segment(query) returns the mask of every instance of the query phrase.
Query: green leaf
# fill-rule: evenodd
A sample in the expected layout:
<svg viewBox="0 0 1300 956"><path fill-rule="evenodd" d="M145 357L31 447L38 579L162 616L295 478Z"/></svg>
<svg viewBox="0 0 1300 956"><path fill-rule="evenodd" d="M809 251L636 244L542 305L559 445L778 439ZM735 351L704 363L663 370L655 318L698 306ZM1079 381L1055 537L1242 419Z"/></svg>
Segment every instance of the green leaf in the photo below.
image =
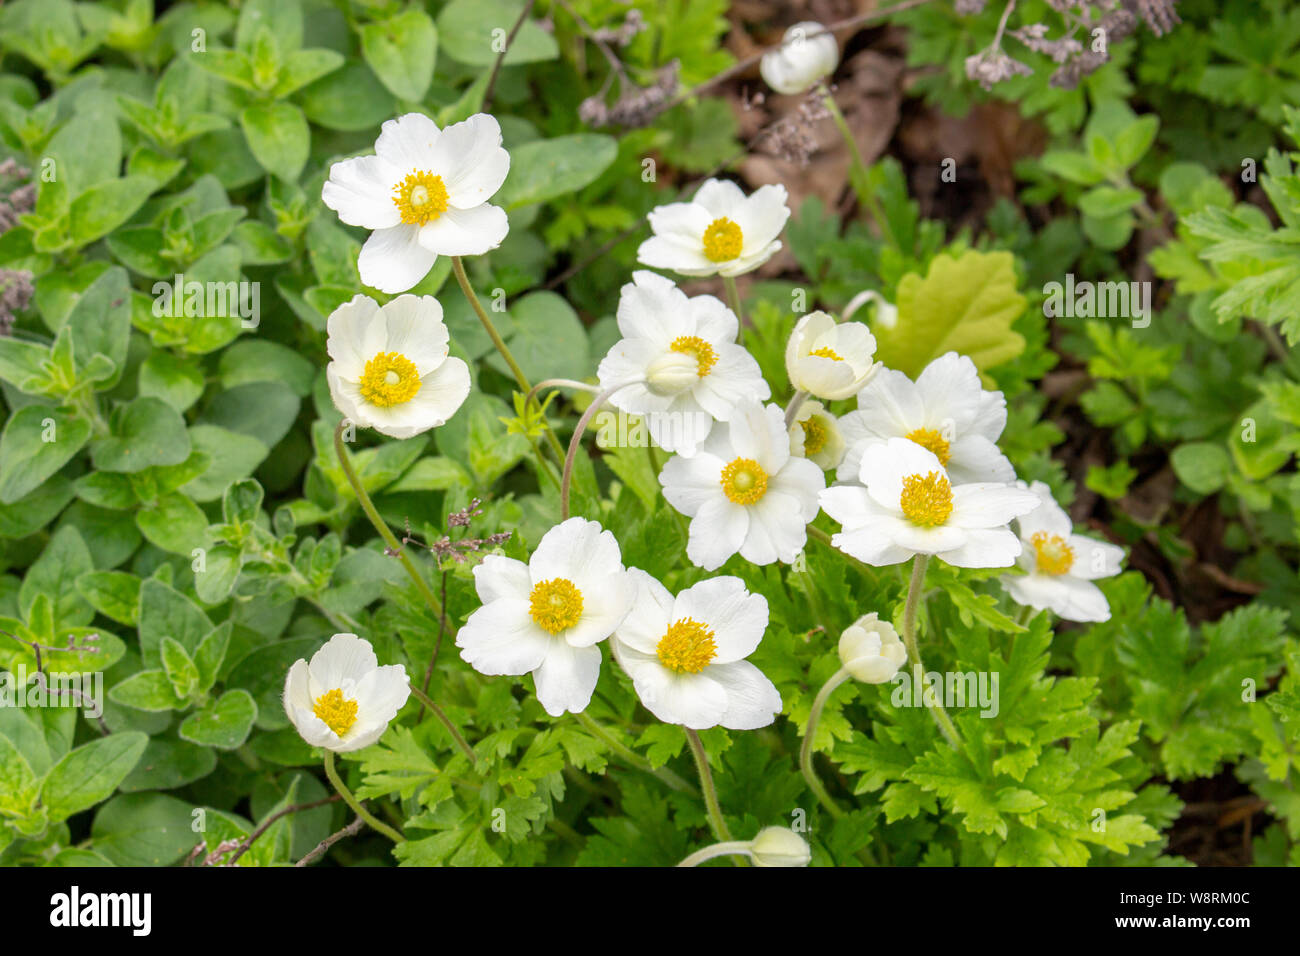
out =
<svg viewBox="0 0 1300 956"><path fill-rule="evenodd" d="M1222 445L1210 442L1192 442L1181 445L1172 452L1170 460L1178 479L1191 490L1203 495L1211 494L1219 490L1226 481L1231 469L1231 458Z"/></svg>
<svg viewBox="0 0 1300 956"><path fill-rule="evenodd" d="M178 641L187 652L192 654L212 629L212 624L201 610L185 596L160 580L151 577L143 582L140 597L140 647L145 664L152 667L160 666L159 648L164 637L170 637Z"/></svg>
<svg viewBox="0 0 1300 956"><path fill-rule="evenodd" d="M257 706L253 698L247 691L237 689L227 691L219 699L191 715L181 725L178 732L181 737L194 743L223 750L231 750L241 746L246 739L257 716Z"/></svg>
<svg viewBox="0 0 1300 956"><path fill-rule="evenodd" d="M141 582L135 575L120 571L91 571L77 577L77 588L96 611L120 623L133 626L137 623Z"/></svg>
<svg viewBox="0 0 1300 956"><path fill-rule="evenodd" d="M160 659L177 698L182 699L189 699L199 683L199 674L198 669L183 646L171 637L163 637L159 647Z"/></svg>
<svg viewBox="0 0 1300 956"><path fill-rule="evenodd" d="M66 325L71 331L75 354L79 363L88 362L95 354L102 354L114 364L115 374L100 385L104 389L116 384L126 363L131 327L130 287L126 271L118 266L103 272L78 298L67 318Z"/></svg>
<svg viewBox="0 0 1300 956"><path fill-rule="evenodd" d="M92 428L87 422L64 411L41 405L28 405L15 412L6 424L0 439L0 504L11 504L24 497L60 470L89 440Z"/></svg>
<svg viewBox="0 0 1300 956"><path fill-rule="evenodd" d="M14 743L0 733L0 819L6 816L25 816L34 811L39 791L39 782L28 761Z"/></svg>
<svg viewBox="0 0 1300 956"><path fill-rule="evenodd" d="M44 595L52 602L53 626L55 630L86 625L93 619L93 610L77 588L76 582L80 576L93 570L91 555L80 533L73 526L64 526L54 534L39 558L28 569L18 594L20 611L24 616L28 616L38 595Z"/></svg>
<svg viewBox="0 0 1300 956"><path fill-rule="evenodd" d="M1018 292L1012 254L1005 252L985 253L970 251L956 259L946 254L936 256L924 278L915 273L906 274L899 283L897 296L898 320L890 327L878 321L871 326L878 343L876 358L890 368L897 369L915 379L929 362L951 350L970 357L981 372L1018 356L1024 349L1025 339L1011 327L1026 306L1026 299Z"/></svg>
<svg viewBox="0 0 1300 956"><path fill-rule="evenodd" d="M78 196L72 203L69 211L71 236L78 245L85 245L106 235L132 217L159 184L151 177L140 175L130 175L124 178L100 183Z"/></svg>
<svg viewBox="0 0 1300 956"><path fill-rule="evenodd" d="M209 522L201 509L187 496L178 492L173 492L145 505L137 512L136 521L141 532L149 542L168 552L190 556L197 549L207 549L210 544L208 529Z"/></svg>
<svg viewBox="0 0 1300 956"><path fill-rule="evenodd" d="M109 699L126 707L148 712L161 712L182 708L186 702L178 697L166 672L160 669L139 671L109 690Z"/></svg>
<svg viewBox="0 0 1300 956"><path fill-rule="evenodd" d="M504 48L504 40L523 12L523 3L518 0L453 0L439 12L437 24L441 47L448 56L469 66L490 67ZM525 19L510 45L503 62L507 66L559 58L559 48L553 36L542 30L533 17Z"/></svg>
<svg viewBox="0 0 1300 956"><path fill-rule="evenodd" d="M59 760L46 776L41 789L41 799L52 820L56 822L97 804L109 797L137 764L148 743L147 734L131 731L122 731L77 747Z"/></svg>
<svg viewBox="0 0 1300 956"><path fill-rule="evenodd" d="M1096 218L1107 218L1117 216L1130 210L1144 198L1140 190L1133 188L1120 188L1104 185L1090 190L1079 198L1079 208L1085 215Z"/></svg>
<svg viewBox="0 0 1300 956"><path fill-rule="evenodd" d="M501 191L501 204L509 210L559 197L576 191L591 183L610 166L618 152L617 142L611 137L598 134L576 134L547 140L536 140L511 151L510 171Z"/></svg>
<svg viewBox="0 0 1300 956"><path fill-rule="evenodd" d="M111 434L92 443L92 461L97 469L114 472L136 473L152 466L181 464L190 456L191 448L184 421L178 412L161 399L146 396L137 398L114 413L110 425Z"/></svg>
<svg viewBox="0 0 1300 956"><path fill-rule="evenodd" d="M97 810L91 833L93 849L119 866L166 866L177 861L199 841L198 831L191 830L191 824L196 821L193 804L160 794L119 794Z"/></svg>
<svg viewBox="0 0 1300 956"><path fill-rule="evenodd" d="M306 163L310 147L310 132L306 118L299 107L285 100L271 103L249 106L240 114L240 122L250 150L261 166L268 172L288 181L296 180Z"/></svg>
<svg viewBox="0 0 1300 956"><path fill-rule="evenodd" d="M437 50L437 30L426 12L415 5L392 17L364 25L361 29L361 48L364 59L384 85L397 97L410 101L419 101L424 98L433 76Z"/></svg>

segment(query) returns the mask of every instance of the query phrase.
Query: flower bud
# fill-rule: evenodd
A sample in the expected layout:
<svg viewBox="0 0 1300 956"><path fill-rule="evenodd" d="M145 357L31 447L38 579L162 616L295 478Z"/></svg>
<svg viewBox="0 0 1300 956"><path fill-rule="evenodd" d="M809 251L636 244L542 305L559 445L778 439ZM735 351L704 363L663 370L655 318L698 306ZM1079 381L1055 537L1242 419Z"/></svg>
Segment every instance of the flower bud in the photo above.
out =
<svg viewBox="0 0 1300 956"><path fill-rule="evenodd" d="M661 396L675 395L692 387L699 381L699 359L689 352L679 352L670 350L651 362L647 369L647 386L651 392Z"/></svg>
<svg viewBox="0 0 1300 956"><path fill-rule="evenodd" d="M867 683L877 684L889 682L907 660L906 649L894 627L890 623L879 620L878 615L874 611L860 618L842 633L838 647L839 656L843 665L855 679Z"/></svg>
<svg viewBox="0 0 1300 956"><path fill-rule="evenodd" d="M838 46L833 34L817 21L806 21L791 26L784 34L782 46L763 54L760 64L760 72L765 82L776 92L789 95L805 92L834 71L839 61Z"/></svg>
<svg viewBox="0 0 1300 956"><path fill-rule="evenodd" d="M751 845L751 860L756 867L788 867L807 866L811 859L811 851L806 841L789 828L773 826L765 828L756 836Z"/></svg>

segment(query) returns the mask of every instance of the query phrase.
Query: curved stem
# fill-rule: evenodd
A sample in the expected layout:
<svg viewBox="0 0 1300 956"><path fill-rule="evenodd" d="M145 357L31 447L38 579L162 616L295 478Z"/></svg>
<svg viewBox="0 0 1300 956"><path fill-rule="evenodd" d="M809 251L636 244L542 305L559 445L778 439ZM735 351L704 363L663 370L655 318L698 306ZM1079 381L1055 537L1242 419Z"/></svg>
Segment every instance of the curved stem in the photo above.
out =
<svg viewBox="0 0 1300 956"><path fill-rule="evenodd" d="M921 693L924 700L925 672L916 636L916 617L920 601L929 555L919 554L914 555L913 566L904 610L903 629L903 638L914 672L913 685L914 693ZM941 731L951 746L957 749L960 745L960 735L942 705L937 702L929 708Z"/></svg>
<svg viewBox="0 0 1300 956"><path fill-rule="evenodd" d="M813 770L812 761L813 741L817 725L825 705L831 693L849 679L850 675L846 668L841 667L824 684L815 698L811 708L800 750L800 770L805 780L819 801L837 821L845 815L843 810L834 802Z"/></svg>
<svg viewBox="0 0 1300 956"><path fill-rule="evenodd" d="M859 201L865 206L880 229L883 237L894 248L901 249L881 206L871 191L867 167L853 134L843 114L827 86L823 82L818 91L834 122L850 152L852 163L850 169L850 178Z"/></svg>
<svg viewBox="0 0 1300 956"><path fill-rule="evenodd" d="M533 386L526 396L526 403L535 400L539 392L545 388L552 388L569 387L595 394L600 393L600 388L591 384L571 379L561 378L545 379Z"/></svg>
<svg viewBox="0 0 1300 956"><path fill-rule="evenodd" d="M731 842L732 838L721 812L711 771L708 762L707 754L697 732L690 728L683 728L694 759L700 779L701 787L712 828L717 839L724 842Z"/></svg>
<svg viewBox="0 0 1300 956"><path fill-rule="evenodd" d="M564 460L561 482L561 521L567 520L570 515L569 508L569 499L572 476L577 450L589 422L611 396L618 391L633 384L641 383L641 379L616 384L597 395L580 418L574 429Z"/></svg>
<svg viewBox="0 0 1300 956"><path fill-rule="evenodd" d="M727 855L735 855L747 857L751 855L752 841L732 841L717 843L696 851L689 855L675 866L680 867L694 867L708 860Z"/></svg>
<svg viewBox="0 0 1300 956"><path fill-rule="evenodd" d="M795 421L799 411L810 393L804 390L800 389L795 391L785 411L785 426L787 430L791 428Z"/></svg>
<svg viewBox="0 0 1300 956"><path fill-rule="evenodd" d="M736 316L738 321L737 344L742 342L745 323L737 284L734 276L724 276L724 285L729 306Z"/></svg>
<svg viewBox="0 0 1300 956"><path fill-rule="evenodd" d="M408 681L411 694L431 711L443 725L455 742L466 755L472 764L476 761L476 755L470 746L442 709L422 690Z"/></svg>
<svg viewBox="0 0 1300 956"><path fill-rule="evenodd" d="M334 761L334 752L326 749L324 757L324 769L329 780L341 797L358 816L374 829L388 837L396 843L405 842L405 837L397 831L380 821L368 812L351 792L343 782L336 769Z"/></svg>
<svg viewBox="0 0 1300 956"><path fill-rule="evenodd" d="M484 308L469 282L460 256L452 256L453 271L460 287L497 350L507 364L521 391L528 395L532 390L532 386ZM558 459L563 459L564 452L559 440L542 413L542 422L552 448Z"/></svg>
<svg viewBox="0 0 1300 956"><path fill-rule="evenodd" d="M580 712L575 715L584 727L608 746L610 750L634 768L653 775L672 789L697 796L697 790L689 783L667 767L654 768L645 758L633 751L616 738L604 727L585 712Z"/></svg>

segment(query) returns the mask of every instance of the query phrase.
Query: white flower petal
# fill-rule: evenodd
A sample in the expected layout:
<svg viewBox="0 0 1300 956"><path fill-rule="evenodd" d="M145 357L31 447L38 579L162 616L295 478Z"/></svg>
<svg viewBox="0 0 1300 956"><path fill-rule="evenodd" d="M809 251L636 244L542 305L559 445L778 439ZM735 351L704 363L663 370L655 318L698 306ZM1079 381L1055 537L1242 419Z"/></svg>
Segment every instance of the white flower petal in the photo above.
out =
<svg viewBox="0 0 1300 956"><path fill-rule="evenodd" d="M443 178L450 205L464 211L485 202L502 186L510 167L510 156L502 146L502 136L498 121L490 114L478 113L461 122L445 127L433 145L432 154L433 171Z"/></svg>
<svg viewBox="0 0 1300 956"><path fill-rule="evenodd" d="M702 581L678 594L673 605L671 615L673 622L689 617L706 625L714 634L716 656L710 666L727 663L745 658L757 648L768 625L769 615L767 600L761 595L749 593L741 579L729 575Z"/></svg>
<svg viewBox="0 0 1300 956"><path fill-rule="evenodd" d="M419 244L419 227L404 224L393 228L375 230L364 244L358 259L358 268L362 282L387 294L395 294L407 291L422 280L434 263L437 256Z"/></svg>
<svg viewBox="0 0 1300 956"><path fill-rule="evenodd" d="M333 164L322 190L322 199L325 205L336 212L344 223L373 230L397 226L401 221L400 212L393 198L392 187L403 178L403 173L378 156L361 156Z"/></svg>
<svg viewBox="0 0 1300 956"><path fill-rule="evenodd" d="M598 647L572 647L562 641L555 641L541 664L533 673L537 697L550 716L557 717L568 711L578 714L588 706L598 681L601 662L601 653Z"/></svg>
<svg viewBox="0 0 1300 956"><path fill-rule="evenodd" d="M502 598L483 605L472 613L456 635L456 644L461 650L461 657L480 673L487 675L521 675L538 668L556 641L533 622L529 614L529 605L526 597L521 599Z"/></svg>
<svg viewBox="0 0 1300 956"><path fill-rule="evenodd" d="M727 708L717 723L734 730L753 730L770 725L781 711L782 703L780 695L774 684L752 663L742 660L734 662L709 666L705 672L709 678L721 685L726 694Z"/></svg>
<svg viewBox="0 0 1300 956"><path fill-rule="evenodd" d="M505 211L499 207L485 203L467 209L449 208L439 216L418 229L418 242L422 248L435 255L463 256L480 255L499 247L508 234L509 224Z"/></svg>

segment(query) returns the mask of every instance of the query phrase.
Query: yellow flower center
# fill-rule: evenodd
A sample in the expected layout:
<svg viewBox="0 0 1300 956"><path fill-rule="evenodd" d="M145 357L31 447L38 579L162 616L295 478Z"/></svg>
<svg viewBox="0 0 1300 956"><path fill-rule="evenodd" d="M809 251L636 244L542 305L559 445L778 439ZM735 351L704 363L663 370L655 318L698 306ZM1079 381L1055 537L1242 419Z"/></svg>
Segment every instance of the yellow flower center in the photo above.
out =
<svg viewBox="0 0 1300 956"><path fill-rule="evenodd" d="M800 423L804 434L804 450L806 458L817 454L823 450L829 437L829 430L823 421L819 416L815 415Z"/></svg>
<svg viewBox="0 0 1300 956"><path fill-rule="evenodd" d="M824 346L810 351L809 355L827 358L836 361L843 361L843 357L829 347Z"/></svg>
<svg viewBox="0 0 1300 956"><path fill-rule="evenodd" d="M721 262L734 259L740 255L743 247L743 235L740 226L725 216L711 222L704 232L703 240L704 254L711 262Z"/></svg>
<svg viewBox="0 0 1300 956"><path fill-rule="evenodd" d="M679 336L670 344L670 350L683 354L692 355L697 360L698 366L697 375L702 378L706 376L717 363L717 353L710 344L697 336Z"/></svg>
<svg viewBox="0 0 1300 956"><path fill-rule="evenodd" d="M931 472L924 477L915 474L904 478L900 501L900 507L905 517L915 525L925 527L934 527L944 524L952 513L952 491L949 479L937 472Z"/></svg>
<svg viewBox="0 0 1300 956"><path fill-rule="evenodd" d="M390 407L410 401L420 391L421 381L415 364L399 352L381 352L367 362L359 383L361 394L370 404L381 407Z"/></svg>
<svg viewBox="0 0 1300 956"><path fill-rule="evenodd" d="M909 440L931 451L943 465L947 465L951 456L950 445L937 430L926 428L918 428L908 433L905 437Z"/></svg>
<svg viewBox="0 0 1300 956"><path fill-rule="evenodd" d="M393 187L394 195L393 200L398 209L403 223L422 226L432 219L436 219L448 209L448 194L441 177L432 175L429 171L417 171L410 172L402 182Z"/></svg>
<svg viewBox="0 0 1300 956"><path fill-rule="evenodd" d="M356 723L358 706L356 701L344 698L341 689L332 689L315 700L312 712L340 738Z"/></svg>
<svg viewBox="0 0 1300 956"><path fill-rule="evenodd" d="M755 460L744 458L736 458L722 469L720 482L727 498L732 502L743 505L751 505L762 499L767 489L768 475Z"/></svg>
<svg viewBox="0 0 1300 956"><path fill-rule="evenodd" d="M1064 539L1056 535L1049 535L1041 530L1030 537L1035 552L1037 572L1050 575L1061 575L1069 571L1073 565L1075 557L1073 550Z"/></svg>
<svg viewBox="0 0 1300 956"><path fill-rule="evenodd" d="M659 659L666 668L678 673L699 673L716 657L717 649L713 631L703 624L691 618L684 618L671 624L657 645L656 652Z"/></svg>
<svg viewBox="0 0 1300 956"><path fill-rule="evenodd" d="M563 578L554 578L537 583L530 593L530 615L537 624L552 635L575 625L581 616L584 606L582 593L570 580Z"/></svg>

